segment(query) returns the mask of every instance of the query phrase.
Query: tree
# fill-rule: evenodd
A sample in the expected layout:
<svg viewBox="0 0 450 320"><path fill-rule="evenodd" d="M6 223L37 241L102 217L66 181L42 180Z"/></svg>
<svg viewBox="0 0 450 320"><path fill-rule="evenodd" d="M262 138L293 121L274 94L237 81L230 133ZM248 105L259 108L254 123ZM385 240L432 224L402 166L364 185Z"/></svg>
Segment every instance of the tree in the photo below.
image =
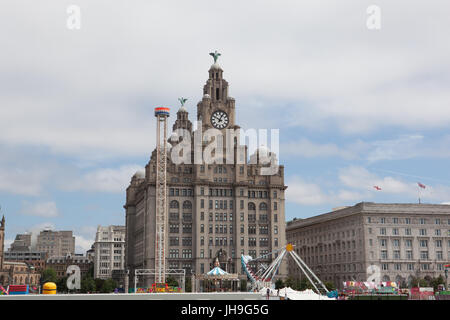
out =
<svg viewBox="0 0 450 320"><path fill-rule="evenodd" d="M57 276L57 275L55 270L51 268L47 268L42 272L41 276L41 279L42 283L49 282L54 282L56 283L58 279Z"/></svg>
<svg viewBox="0 0 450 320"><path fill-rule="evenodd" d="M191 278L189 276L187 279L186 277L185 288L185 292L191 292L192 290Z"/></svg>
<svg viewBox="0 0 450 320"><path fill-rule="evenodd" d="M300 287L299 290L302 291L306 290L307 289L313 289L313 287L311 283L310 283L308 279L304 278L303 278L300 283Z"/></svg>
<svg viewBox="0 0 450 320"><path fill-rule="evenodd" d="M67 285L67 281L68 277L66 276L61 278L56 281L57 289L58 292L67 293L68 291Z"/></svg>
<svg viewBox="0 0 450 320"><path fill-rule="evenodd" d="M289 277L285 279L284 284L285 287L291 287L291 288L295 287L295 279L291 278L293 277Z"/></svg>
<svg viewBox="0 0 450 320"><path fill-rule="evenodd" d="M83 293L94 292L96 289L96 284L93 278L89 276L85 276L81 281L81 290L79 290Z"/></svg>
<svg viewBox="0 0 450 320"><path fill-rule="evenodd" d="M105 293L109 293L113 292L116 287L117 289L117 282L112 279L106 279L103 283L100 289L100 292Z"/></svg>
<svg viewBox="0 0 450 320"><path fill-rule="evenodd" d="M167 282L168 286L175 287L179 287L179 283L178 282L174 277L170 276L169 275L166 279L166 284Z"/></svg>
<svg viewBox="0 0 450 320"><path fill-rule="evenodd" d="M326 288L330 291L332 291L336 289L335 285L334 284L334 283L329 282L325 282L324 284Z"/></svg>
<svg viewBox="0 0 450 320"><path fill-rule="evenodd" d="M444 284L446 283L442 275L439 275L439 276L430 280L430 286L432 286L435 292L436 290L437 292L439 284Z"/></svg>
<svg viewBox="0 0 450 320"><path fill-rule="evenodd" d="M277 279L279 280L276 280L275 285L275 289L280 289L284 287L284 283L283 282L281 279Z"/></svg>
<svg viewBox="0 0 450 320"><path fill-rule="evenodd" d="M105 280L99 278L95 278L97 279L94 279L95 285L95 290L96 292L100 292L103 285L105 281Z"/></svg>
<svg viewBox="0 0 450 320"><path fill-rule="evenodd" d="M247 291L247 280L243 279L241 279L240 282L240 288L241 292L243 292Z"/></svg>

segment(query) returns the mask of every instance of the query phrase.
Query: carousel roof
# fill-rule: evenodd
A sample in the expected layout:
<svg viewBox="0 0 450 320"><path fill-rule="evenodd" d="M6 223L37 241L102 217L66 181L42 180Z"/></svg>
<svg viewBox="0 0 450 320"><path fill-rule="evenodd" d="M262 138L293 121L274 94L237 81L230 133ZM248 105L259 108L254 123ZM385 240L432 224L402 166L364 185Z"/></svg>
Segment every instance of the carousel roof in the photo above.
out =
<svg viewBox="0 0 450 320"><path fill-rule="evenodd" d="M207 273L207 275L227 275L230 273L228 273L220 268L220 267L217 266L212 269L212 270Z"/></svg>

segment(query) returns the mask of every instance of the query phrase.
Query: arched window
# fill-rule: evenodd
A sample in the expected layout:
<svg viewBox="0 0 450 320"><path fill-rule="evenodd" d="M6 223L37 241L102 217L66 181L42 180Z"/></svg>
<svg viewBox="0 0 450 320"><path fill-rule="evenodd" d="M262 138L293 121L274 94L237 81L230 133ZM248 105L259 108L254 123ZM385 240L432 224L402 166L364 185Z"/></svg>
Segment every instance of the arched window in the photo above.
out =
<svg viewBox="0 0 450 320"><path fill-rule="evenodd" d="M385 282L386 282L390 281L390 277L387 275L383 276L383 277L382 281Z"/></svg>
<svg viewBox="0 0 450 320"><path fill-rule="evenodd" d="M259 210L263 210L263 211L267 210L267 204L263 202L261 204L260 202L259 209Z"/></svg>
<svg viewBox="0 0 450 320"><path fill-rule="evenodd" d="M256 207L254 203L250 202L248 204L248 210L254 210L252 211L256 210Z"/></svg>
<svg viewBox="0 0 450 320"><path fill-rule="evenodd" d="M177 209L179 208L179 205L178 201L174 200L170 202L170 208Z"/></svg>
<svg viewBox="0 0 450 320"><path fill-rule="evenodd" d="M186 201L183 202L183 209L192 209L192 204L191 202L186 200Z"/></svg>

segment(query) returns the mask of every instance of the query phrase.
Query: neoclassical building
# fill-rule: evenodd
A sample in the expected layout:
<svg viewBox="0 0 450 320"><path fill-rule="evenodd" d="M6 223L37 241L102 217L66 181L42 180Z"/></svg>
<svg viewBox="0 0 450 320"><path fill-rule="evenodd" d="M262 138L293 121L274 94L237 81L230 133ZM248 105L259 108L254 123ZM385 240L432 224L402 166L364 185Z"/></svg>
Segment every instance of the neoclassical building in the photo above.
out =
<svg viewBox="0 0 450 320"><path fill-rule="evenodd" d="M406 204L361 202L353 206L336 209L331 212L304 219L296 219L287 223L287 241L295 245L295 250L323 281L333 282L337 287L342 288L344 281L367 281L375 276L375 271L379 270L379 281L395 281L406 286L414 278L436 277L440 275L444 276L445 266L450 260L450 205L436 204ZM300 271L295 264L289 263L289 275L301 277Z"/></svg>
<svg viewBox="0 0 450 320"><path fill-rule="evenodd" d="M190 160L183 163L175 163L169 153L167 171L168 214L166 218L166 267L172 269L184 268L188 276L192 274L204 274L214 267L215 257L219 259L221 268L231 273L239 273L242 280L246 278L241 268L240 260L241 254L259 257L285 245L285 198L284 167L280 165L273 174L263 174L262 168L269 166L258 161L264 152L271 158L277 156L266 149L259 148L248 160L246 146L238 144L239 136L227 140L226 129L240 129L237 123L235 99L228 95L229 84L223 77L223 69L215 62L208 71L208 78L204 86L202 99L197 105L196 121L201 121L196 130L202 129L203 134L209 129L216 129L224 135L223 149L229 141L233 146L231 156L233 164L227 164L225 149L222 158L214 163L195 162L194 148L193 143L188 154L182 153ZM156 150L154 150L144 172L137 172L132 178L126 193L126 253L125 262L132 282L135 269L150 269L155 267L155 192L156 170ZM194 130L183 100L182 105L176 113L176 119L168 142L172 149L185 140L185 135L194 136ZM203 142L200 150L204 151L209 143ZM280 274L286 273L286 269L281 269Z"/></svg>

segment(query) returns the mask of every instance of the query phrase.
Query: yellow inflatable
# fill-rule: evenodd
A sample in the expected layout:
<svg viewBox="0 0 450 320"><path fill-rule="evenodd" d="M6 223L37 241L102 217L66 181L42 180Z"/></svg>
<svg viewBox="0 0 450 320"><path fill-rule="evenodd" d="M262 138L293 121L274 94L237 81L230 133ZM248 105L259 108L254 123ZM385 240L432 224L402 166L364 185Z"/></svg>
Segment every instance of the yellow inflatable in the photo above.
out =
<svg viewBox="0 0 450 320"><path fill-rule="evenodd" d="M57 290L57 287L55 283L51 282L48 282L43 285L42 295L43 294L56 294Z"/></svg>

